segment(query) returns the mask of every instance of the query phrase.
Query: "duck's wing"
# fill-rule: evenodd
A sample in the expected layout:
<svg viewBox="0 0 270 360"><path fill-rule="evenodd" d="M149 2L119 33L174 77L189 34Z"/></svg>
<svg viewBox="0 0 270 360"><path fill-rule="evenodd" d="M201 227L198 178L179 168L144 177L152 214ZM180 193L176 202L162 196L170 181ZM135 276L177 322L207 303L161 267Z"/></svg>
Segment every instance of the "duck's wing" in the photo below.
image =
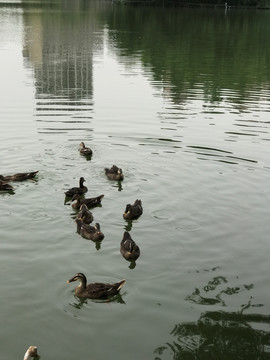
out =
<svg viewBox="0 0 270 360"><path fill-rule="evenodd" d="M89 297L96 299L106 298L109 296L110 292L110 291L113 287L113 285L102 283L92 283L88 285L86 290Z"/></svg>
<svg viewBox="0 0 270 360"><path fill-rule="evenodd" d="M134 206L133 206L132 210L132 214L135 216L140 216L143 212L142 206L140 205L136 205Z"/></svg>
<svg viewBox="0 0 270 360"><path fill-rule="evenodd" d="M85 203L88 207L92 207L100 204L104 196L103 194L99 196L98 197L85 199L83 201L84 205Z"/></svg>
<svg viewBox="0 0 270 360"><path fill-rule="evenodd" d="M79 187L75 187L71 188L65 192L65 195L69 197L71 197L76 194L79 194L80 193L80 189L82 188Z"/></svg>
<svg viewBox="0 0 270 360"><path fill-rule="evenodd" d="M131 239L123 239L121 243L121 248L124 252L128 252L131 253L135 245L135 242Z"/></svg>

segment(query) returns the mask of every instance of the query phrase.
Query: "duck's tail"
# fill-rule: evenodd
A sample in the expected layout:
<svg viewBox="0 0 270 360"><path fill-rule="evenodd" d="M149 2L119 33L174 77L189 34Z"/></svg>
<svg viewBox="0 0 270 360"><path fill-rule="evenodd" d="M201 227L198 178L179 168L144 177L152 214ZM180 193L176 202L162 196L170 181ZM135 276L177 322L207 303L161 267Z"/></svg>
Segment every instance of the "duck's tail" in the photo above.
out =
<svg viewBox="0 0 270 360"><path fill-rule="evenodd" d="M124 279L119 282L117 284L116 282L117 288L118 291L123 287L126 282L126 280Z"/></svg>

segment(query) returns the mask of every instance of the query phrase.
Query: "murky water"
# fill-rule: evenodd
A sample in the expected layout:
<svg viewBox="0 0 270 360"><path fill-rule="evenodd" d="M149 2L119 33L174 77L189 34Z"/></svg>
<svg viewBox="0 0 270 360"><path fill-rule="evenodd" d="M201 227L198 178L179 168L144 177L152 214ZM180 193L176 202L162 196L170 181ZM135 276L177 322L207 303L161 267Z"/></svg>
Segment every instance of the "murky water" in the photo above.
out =
<svg viewBox="0 0 270 360"><path fill-rule="evenodd" d="M0 302L2 324L0 336L1 358L10 359L21 358L29 345L37 345L42 359L194 359L243 359L269 358L269 252L270 168L269 145L270 136L269 57L270 13L254 11L179 9L158 9L122 6L84 1L24 2L0 1L0 19L1 173L5 175L23 171L40 170L36 180L13 184L14 193L1 193L1 228L0 259L1 263ZM86 179L87 197L105 194L101 207L92 210L95 222L99 222L106 238L100 243L84 240L76 231L74 220L76 213L65 199L64 190L77 185L81 175ZM127 283L113 302L80 301L74 294L75 283L65 283L77 272L84 272L89 281L115 282L125 277ZM141 249L141 254L134 267L121 256L119 249L124 230L128 230ZM122 215L127 203L133 203L135 199L142 199L144 214L132 223L125 222ZM125 176L123 183L106 180L103 169L114 164L122 168ZM78 150L81 140L93 149L91 161L80 155Z"/></svg>

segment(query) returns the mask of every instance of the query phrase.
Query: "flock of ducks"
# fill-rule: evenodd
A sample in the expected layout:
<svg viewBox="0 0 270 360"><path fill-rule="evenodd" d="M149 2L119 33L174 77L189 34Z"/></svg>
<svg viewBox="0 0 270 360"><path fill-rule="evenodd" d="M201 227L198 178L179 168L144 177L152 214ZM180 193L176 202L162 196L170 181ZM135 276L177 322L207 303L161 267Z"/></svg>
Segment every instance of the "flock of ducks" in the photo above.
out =
<svg viewBox="0 0 270 360"><path fill-rule="evenodd" d="M77 211L75 221L77 225L77 232L84 238L94 241L99 241L103 239L104 235L100 229L100 224L90 225L94 220L93 214L89 209L101 204L104 194L91 198L85 198L85 195L88 190L84 184L85 180L82 176L79 180L79 186L71 188L65 192L66 198L71 198L72 204L72 208ZM120 290L124 285L126 281L125 279L115 283L100 283L96 282L87 284L87 277L82 273L76 273L67 283L78 281L79 285L75 289L75 295L80 298L99 299L108 299L118 294ZM135 262L140 255L140 250L138 246L131 237L128 231L125 231L120 245L120 252L125 259L131 262ZM38 174L38 170L33 172L21 173L6 176L0 175L0 191L14 191L13 186L8 182L22 181L34 178ZM143 214L142 201L137 199L133 204L127 204L123 216L125 220L130 221L137 219ZM109 180L122 181L124 176L121 168L114 165L110 168L104 169L106 175ZM24 356L24 360L28 360L31 358L39 358L36 346L30 346L27 350ZM79 153L87 157L92 157L92 150L81 141Z"/></svg>
<svg viewBox="0 0 270 360"><path fill-rule="evenodd" d="M74 209L78 211L75 221L77 225L77 232L84 238L94 241L101 241L104 237L99 223L95 223L95 225L90 225L94 220L93 213L88 209L100 205L104 197L104 193L96 197L86 198L85 195L88 190L84 184L85 180L82 176L79 180L79 186L71 188L65 192L66 197L71 198L73 210ZM82 273L76 273L71 279L67 281L67 284L78 280L79 284L75 289L75 295L80 298L101 299L108 299L118 294L120 290L124 285L126 281L125 279L115 283L91 283L87 284L87 277ZM129 232L125 231L120 246L120 252L125 259L129 261L133 261L137 260L140 254L140 250L138 246L131 237ZM137 219L143 214L142 201L137 199L133 204L127 204L123 215L123 219L130 221ZM110 168L104 168L105 174L109 180L121 181L125 178L121 169L114 165ZM93 152L90 148L85 146L84 142L81 142L80 147L80 154L91 158Z"/></svg>

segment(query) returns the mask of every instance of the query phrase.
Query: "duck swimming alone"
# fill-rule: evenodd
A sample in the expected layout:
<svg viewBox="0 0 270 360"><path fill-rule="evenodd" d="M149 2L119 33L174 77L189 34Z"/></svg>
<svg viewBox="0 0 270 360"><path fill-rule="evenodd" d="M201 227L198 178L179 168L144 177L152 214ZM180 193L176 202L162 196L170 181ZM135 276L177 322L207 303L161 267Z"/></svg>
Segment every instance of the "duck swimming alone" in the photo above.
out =
<svg viewBox="0 0 270 360"><path fill-rule="evenodd" d="M81 142L80 145L80 152L82 155L91 156L92 154L92 150L88 147L85 146L84 142Z"/></svg>
<svg viewBox="0 0 270 360"><path fill-rule="evenodd" d="M0 175L0 180L3 181L21 181L29 179L31 179L37 175L38 171L34 171L34 172L23 173L19 173L12 175L6 176Z"/></svg>
<svg viewBox="0 0 270 360"><path fill-rule="evenodd" d="M129 204L126 205L126 208L124 213L123 216L125 220L133 220L138 218L142 215L143 211L142 205L142 201L137 199L134 203L133 205Z"/></svg>
<svg viewBox="0 0 270 360"><path fill-rule="evenodd" d="M130 235L129 232L125 231L123 235L123 238L120 245L120 252L125 259L129 261L133 261L137 259L140 255L140 250L138 246L133 240Z"/></svg>
<svg viewBox="0 0 270 360"><path fill-rule="evenodd" d="M122 169L117 167L118 166L113 165L110 169L108 168L104 168L105 173L107 177L109 180L113 180L122 181L124 178L124 176L122 172Z"/></svg>
<svg viewBox="0 0 270 360"><path fill-rule="evenodd" d="M76 200L76 202L72 204L72 207L75 209L79 209L82 204L85 204L88 208L97 206L97 205L101 204L101 202L104 196L103 194L96 197L90 198L81 199L79 195L77 194L76 194L72 197L72 201Z"/></svg>
<svg viewBox="0 0 270 360"><path fill-rule="evenodd" d="M94 219L92 212L90 212L85 204L82 204L78 213L76 219L81 219L83 223L88 224L92 223Z"/></svg>
<svg viewBox="0 0 270 360"><path fill-rule="evenodd" d="M125 285L126 280L122 280L118 282L113 284L103 283L93 283L87 284L87 280L85 275L82 273L77 273L74 277L67 281L67 283L70 283L76 281L80 281L80 286L76 287L75 292L76 296L84 298L99 299L106 299L111 297L119 293L120 289Z"/></svg>
<svg viewBox="0 0 270 360"><path fill-rule="evenodd" d="M77 232L83 237L89 240L98 241L99 241L103 240L104 236L105 235L101 232L99 223L97 223L93 226L83 223L82 219L78 218L76 218L77 228Z"/></svg>
<svg viewBox="0 0 270 360"><path fill-rule="evenodd" d="M82 195L83 194L87 192L88 191L87 187L82 184L86 181L85 180L82 176L79 181L79 187L74 187L65 192L65 194L67 197L71 197L76 194Z"/></svg>
<svg viewBox="0 0 270 360"><path fill-rule="evenodd" d="M36 359L40 357L37 352L37 347L35 346L30 346L27 350L24 356L24 360L30 360L30 358L34 358Z"/></svg>

